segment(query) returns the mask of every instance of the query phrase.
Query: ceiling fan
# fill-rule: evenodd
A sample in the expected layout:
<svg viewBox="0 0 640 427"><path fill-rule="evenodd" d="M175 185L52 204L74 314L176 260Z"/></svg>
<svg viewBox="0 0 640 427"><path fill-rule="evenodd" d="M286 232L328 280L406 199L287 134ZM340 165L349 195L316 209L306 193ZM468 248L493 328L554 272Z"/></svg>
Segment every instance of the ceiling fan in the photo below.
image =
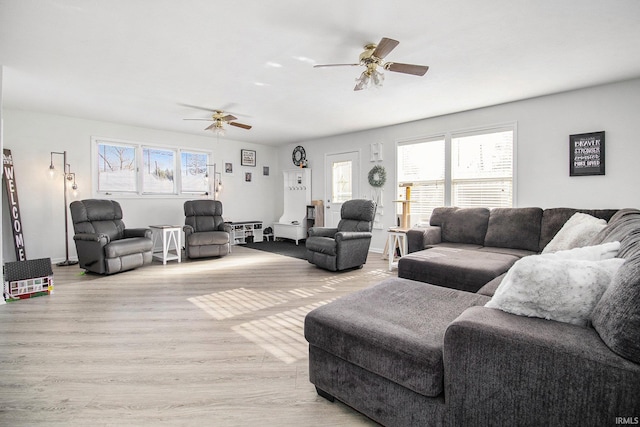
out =
<svg viewBox="0 0 640 427"><path fill-rule="evenodd" d="M384 74L378 70L378 66L389 71L422 76L426 73L429 68L428 66L391 62L383 63L383 59L399 44L399 41L383 37L378 44L368 44L364 46L365 51L360 54L358 63L350 64L323 64L313 66L316 68L342 66L366 66L366 69L357 80L353 91L358 91L366 88L373 84L374 86L381 87L384 80Z"/></svg>
<svg viewBox="0 0 640 427"><path fill-rule="evenodd" d="M252 128L252 126L234 121L238 118L230 114L226 113L222 110L209 110L214 112L210 119L192 118L186 118L183 120L199 120L212 121L214 122L203 130L211 130L220 135L224 135L225 131L225 126L226 124L248 130Z"/></svg>

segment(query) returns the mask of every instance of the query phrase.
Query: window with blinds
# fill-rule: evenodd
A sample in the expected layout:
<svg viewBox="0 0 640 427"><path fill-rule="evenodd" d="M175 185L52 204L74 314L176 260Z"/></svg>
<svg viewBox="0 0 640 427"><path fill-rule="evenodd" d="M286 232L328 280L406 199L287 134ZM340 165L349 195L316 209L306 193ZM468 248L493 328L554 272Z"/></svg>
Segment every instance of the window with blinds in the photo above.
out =
<svg viewBox="0 0 640 427"><path fill-rule="evenodd" d="M412 184L410 211L412 224L428 222L434 208L441 206L476 207L511 207L513 203L513 161L515 125L506 126L461 133L447 133L441 136L431 138L397 143L397 175L398 185Z"/></svg>
<svg viewBox="0 0 640 427"><path fill-rule="evenodd" d="M512 207L513 145L513 129L509 130L484 132L470 135L452 135L451 146L451 153L452 205L462 207Z"/></svg>
<svg viewBox="0 0 640 427"><path fill-rule="evenodd" d="M443 137L398 145L397 160L398 181L399 185L412 184L411 193L411 204L409 205L412 222L427 221L435 207L444 205L445 201L445 140Z"/></svg>

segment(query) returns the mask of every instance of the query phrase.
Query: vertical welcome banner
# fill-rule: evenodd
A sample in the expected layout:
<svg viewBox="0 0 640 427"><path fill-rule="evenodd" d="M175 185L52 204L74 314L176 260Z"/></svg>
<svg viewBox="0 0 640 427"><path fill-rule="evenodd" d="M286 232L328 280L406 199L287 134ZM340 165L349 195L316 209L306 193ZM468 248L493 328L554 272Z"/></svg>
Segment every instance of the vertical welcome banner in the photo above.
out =
<svg viewBox="0 0 640 427"><path fill-rule="evenodd" d="M19 207L18 195L13 162L11 150L3 149L3 179L5 184L7 195L7 200L13 233L16 256L16 261L25 261L26 259L23 232Z"/></svg>

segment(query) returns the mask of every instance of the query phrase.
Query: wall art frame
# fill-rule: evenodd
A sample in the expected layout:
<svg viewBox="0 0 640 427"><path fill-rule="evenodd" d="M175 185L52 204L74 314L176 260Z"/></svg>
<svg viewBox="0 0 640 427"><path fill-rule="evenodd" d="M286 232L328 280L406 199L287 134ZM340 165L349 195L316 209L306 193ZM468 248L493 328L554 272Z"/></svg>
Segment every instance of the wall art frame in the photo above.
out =
<svg viewBox="0 0 640 427"><path fill-rule="evenodd" d="M241 149L241 164L242 166L246 166L255 167L256 165L256 150Z"/></svg>
<svg viewBox="0 0 640 427"><path fill-rule="evenodd" d="M570 135L569 142L570 172L570 176L605 175L605 132L603 131L585 133Z"/></svg>

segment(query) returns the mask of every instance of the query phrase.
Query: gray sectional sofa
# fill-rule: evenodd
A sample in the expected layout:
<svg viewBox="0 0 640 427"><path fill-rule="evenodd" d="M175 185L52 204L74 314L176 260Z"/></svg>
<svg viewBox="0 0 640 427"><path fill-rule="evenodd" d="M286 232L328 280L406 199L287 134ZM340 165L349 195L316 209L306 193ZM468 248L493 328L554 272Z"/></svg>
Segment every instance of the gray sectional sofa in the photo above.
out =
<svg viewBox="0 0 640 427"><path fill-rule="evenodd" d="M486 306L505 273L521 258L539 253L577 210L524 208L486 210L443 208L434 212L430 227L409 232L410 254L399 261L399 276L341 298L310 312L305 319L305 336L309 344L310 379L320 395L330 400L336 398L382 424L390 426L503 426L601 426L632 422L640 417L640 211L636 209L581 211L608 220L608 224L589 241L590 246L620 241L617 256L624 260L593 310L587 326L513 314Z"/></svg>

